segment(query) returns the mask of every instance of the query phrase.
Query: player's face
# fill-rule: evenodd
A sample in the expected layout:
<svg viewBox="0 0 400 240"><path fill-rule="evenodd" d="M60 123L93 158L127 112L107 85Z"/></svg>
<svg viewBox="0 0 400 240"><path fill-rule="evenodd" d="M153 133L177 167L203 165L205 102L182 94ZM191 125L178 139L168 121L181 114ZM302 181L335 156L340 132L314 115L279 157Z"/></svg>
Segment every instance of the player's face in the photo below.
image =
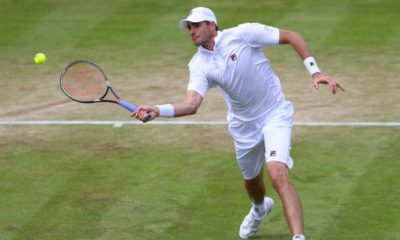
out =
<svg viewBox="0 0 400 240"><path fill-rule="evenodd" d="M215 28L213 23L205 22L194 23L192 22L188 22L188 28L190 36L195 46L202 46L209 50L213 50L214 44L214 36L213 31Z"/></svg>

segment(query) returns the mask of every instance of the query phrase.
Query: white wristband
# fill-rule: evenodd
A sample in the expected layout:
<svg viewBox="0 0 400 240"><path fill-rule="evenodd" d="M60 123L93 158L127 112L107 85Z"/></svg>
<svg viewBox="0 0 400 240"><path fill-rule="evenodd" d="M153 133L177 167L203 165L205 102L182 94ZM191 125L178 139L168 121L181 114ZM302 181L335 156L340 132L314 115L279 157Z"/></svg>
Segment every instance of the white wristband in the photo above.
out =
<svg viewBox="0 0 400 240"><path fill-rule="evenodd" d="M303 64L304 62L304 64L311 76L316 73L320 73L321 72L320 69L319 69L315 59L313 59L315 58L311 56L304 59Z"/></svg>
<svg viewBox="0 0 400 240"><path fill-rule="evenodd" d="M174 117L174 108L172 104L166 104L162 105L156 105L159 109L159 117L172 118Z"/></svg>

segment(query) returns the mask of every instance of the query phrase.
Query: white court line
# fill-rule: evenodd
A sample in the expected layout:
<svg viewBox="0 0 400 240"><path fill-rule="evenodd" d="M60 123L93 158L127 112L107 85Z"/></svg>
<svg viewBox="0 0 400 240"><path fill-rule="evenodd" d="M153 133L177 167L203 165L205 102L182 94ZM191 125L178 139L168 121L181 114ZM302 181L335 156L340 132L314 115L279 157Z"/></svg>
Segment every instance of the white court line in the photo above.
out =
<svg viewBox="0 0 400 240"><path fill-rule="evenodd" d="M111 125L115 127L121 127L124 125L143 125L144 123L137 121L129 121L107 120L13 120L8 121L0 121L0 125L4 126L11 125ZM297 126L337 126L380 126L395 127L400 126L400 122L325 122L312 121L308 122L295 122L294 125ZM227 121L168 121L156 120L145 124L147 125L227 125Z"/></svg>
<svg viewBox="0 0 400 240"><path fill-rule="evenodd" d="M386 126L395 127L400 126L400 122L296 122L293 124L300 126Z"/></svg>

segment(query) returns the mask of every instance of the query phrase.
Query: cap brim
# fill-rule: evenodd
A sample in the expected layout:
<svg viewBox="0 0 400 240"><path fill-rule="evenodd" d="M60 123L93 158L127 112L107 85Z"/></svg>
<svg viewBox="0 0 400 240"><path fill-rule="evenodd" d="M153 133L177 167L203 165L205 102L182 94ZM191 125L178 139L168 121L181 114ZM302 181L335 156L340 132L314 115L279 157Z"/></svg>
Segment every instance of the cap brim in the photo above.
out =
<svg viewBox="0 0 400 240"><path fill-rule="evenodd" d="M179 24L180 29L186 29L188 25L187 22L188 22L187 19L182 19L179 23Z"/></svg>
<svg viewBox="0 0 400 240"><path fill-rule="evenodd" d="M215 20L211 19L207 19L201 18L202 19L197 18L193 18L187 17L189 18L183 19L179 22L179 27L182 29L186 29L188 26L188 22L197 23L205 21L214 22L216 24L217 24Z"/></svg>
<svg viewBox="0 0 400 240"><path fill-rule="evenodd" d="M188 25L187 23L190 22L197 23L205 21L214 21L212 20L207 19L203 18L200 18L191 16L187 17L189 18L183 19L179 22L179 27L182 29L186 29Z"/></svg>

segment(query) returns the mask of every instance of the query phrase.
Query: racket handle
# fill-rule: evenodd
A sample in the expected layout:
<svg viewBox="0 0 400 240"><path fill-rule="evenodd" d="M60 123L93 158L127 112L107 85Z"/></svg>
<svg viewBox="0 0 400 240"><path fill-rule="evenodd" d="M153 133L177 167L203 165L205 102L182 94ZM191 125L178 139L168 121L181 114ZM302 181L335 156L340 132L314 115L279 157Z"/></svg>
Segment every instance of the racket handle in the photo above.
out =
<svg viewBox="0 0 400 240"><path fill-rule="evenodd" d="M137 108L133 105L121 99L118 99L117 103L126 109L132 112L135 112ZM146 117L144 118L143 122L148 122L152 117L150 113L147 113Z"/></svg>
<svg viewBox="0 0 400 240"><path fill-rule="evenodd" d="M135 112L136 110L136 106L133 105L121 99L120 99L116 102L120 105L126 109L132 112Z"/></svg>

